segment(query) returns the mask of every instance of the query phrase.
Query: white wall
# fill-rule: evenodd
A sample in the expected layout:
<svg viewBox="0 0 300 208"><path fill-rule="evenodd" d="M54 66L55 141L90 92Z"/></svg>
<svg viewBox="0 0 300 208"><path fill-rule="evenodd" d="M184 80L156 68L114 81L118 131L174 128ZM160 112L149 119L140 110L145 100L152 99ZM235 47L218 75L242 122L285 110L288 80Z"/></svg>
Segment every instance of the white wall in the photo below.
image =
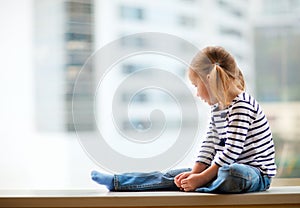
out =
<svg viewBox="0 0 300 208"><path fill-rule="evenodd" d="M32 51L31 45L32 39L32 24L31 20L32 10L32 2L28 0L17 1L19 0L6 1L2 0L0 4L0 26L1 30L0 37L0 57L1 62L0 87L1 102L0 113L0 187L13 185L13 187L22 182L22 178L19 176L21 171L24 177L29 177L29 171L25 168L28 158L26 151L26 135L33 130L33 78L32 61L31 57Z"/></svg>
<svg viewBox="0 0 300 208"><path fill-rule="evenodd" d="M33 62L33 0L9 0L11 1L0 0L0 57L1 63L0 72L0 93L1 97L0 112L0 189L57 189L80 188L101 188L91 180L89 175L91 170L99 168L91 162L84 152L76 138L75 135L51 134L41 134L36 132L34 116L35 100L34 101L35 82Z"/></svg>

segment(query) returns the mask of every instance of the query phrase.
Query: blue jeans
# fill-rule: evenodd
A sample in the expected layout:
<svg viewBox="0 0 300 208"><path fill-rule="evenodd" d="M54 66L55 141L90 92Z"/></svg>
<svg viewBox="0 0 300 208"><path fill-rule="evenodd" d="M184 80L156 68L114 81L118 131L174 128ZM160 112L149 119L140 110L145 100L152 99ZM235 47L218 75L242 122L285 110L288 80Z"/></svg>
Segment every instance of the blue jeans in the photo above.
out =
<svg viewBox="0 0 300 208"><path fill-rule="evenodd" d="M260 171L256 168L246 165L236 163L231 165L227 166L220 167L218 173L217 178L203 187L200 187L195 190L196 192L215 193L242 193L263 191L267 190L270 186L271 180L268 176L262 175ZM160 172L140 173L127 173L114 175L114 185L115 191L179 191L180 189L175 185L174 181L174 177L179 174L183 172L192 171L188 168L186 169L178 169L169 171L165 173Z"/></svg>

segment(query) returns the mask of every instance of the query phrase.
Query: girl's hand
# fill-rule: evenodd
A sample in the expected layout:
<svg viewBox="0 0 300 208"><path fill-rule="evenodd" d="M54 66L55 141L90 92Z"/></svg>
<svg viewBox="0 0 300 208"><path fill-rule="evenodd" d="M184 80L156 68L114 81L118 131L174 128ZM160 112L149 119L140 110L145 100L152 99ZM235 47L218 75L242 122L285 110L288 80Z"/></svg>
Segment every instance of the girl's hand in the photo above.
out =
<svg viewBox="0 0 300 208"><path fill-rule="evenodd" d="M181 181L181 187L184 191L188 192L189 191L195 191L195 189L205 185L206 184L206 180L202 177L204 176L200 174L191 174L186 178Z"/></svg>
<svg viewBox="0 0 300 208"><path fill-rule="evenodd" d="M174 181L176 181L176 186L180 185L180 188L185 191L195 191L195 189L201 187L205 185L212 180L217 177L219 166L215 164L212 164L211 166L200 173L190 172L182 173L175 177Z"/></svg>
<svg viewBox="0 0 300 208"><path fill-rule="evenodd" d="M183 190L181 186L182 184L182 180L186 178L193 173L191 172L185 172L181 173L176 176L175 175L174 182L178 188L182 189Z"/></svg>

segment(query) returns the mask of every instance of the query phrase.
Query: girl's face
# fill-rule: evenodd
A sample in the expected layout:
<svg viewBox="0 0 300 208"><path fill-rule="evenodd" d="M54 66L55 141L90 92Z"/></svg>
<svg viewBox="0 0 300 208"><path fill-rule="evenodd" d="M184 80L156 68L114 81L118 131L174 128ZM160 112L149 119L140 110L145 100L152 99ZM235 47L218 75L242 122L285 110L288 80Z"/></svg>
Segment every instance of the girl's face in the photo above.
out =
<svg viewBox="0 0 300 208"><path fill-rule="evenodd" d="M211 102L211 98L209 94L209 92L206 86L202 80L193 70L189 70L189 78L191 82L197 89L197 96L201 98L202 100L206 102L210 105L211 105L215 104Z"/></svg>

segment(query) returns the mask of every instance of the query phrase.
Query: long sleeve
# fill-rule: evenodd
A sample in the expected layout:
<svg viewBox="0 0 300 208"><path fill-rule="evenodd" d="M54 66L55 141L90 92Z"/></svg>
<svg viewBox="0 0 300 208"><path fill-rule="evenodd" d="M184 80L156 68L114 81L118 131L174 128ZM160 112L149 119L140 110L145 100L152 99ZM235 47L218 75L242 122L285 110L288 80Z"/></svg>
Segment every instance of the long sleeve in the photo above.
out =
<svg viewBox="0 0 300 208"><path fill-rule="evenodd" d="M275 149L271 131L268 121L260 106L253 97L248 94L243 92L233 100L230 106L226 109L220 110L215 106L211 113L211 120L206 137L202 144L199 152L198 161L209 165L213 162L219 166L229 165L235 163L246 164L258 168L262 173L271 177L274 177L276 173L275 154Z"/></svg>
<svg viewBox="0 0 300 208"><path fill-rule="evenodd" d="M216 151L215 152L214 142L217 137L217 133L216 130L215 130L212 122L210 122L209 127L209 129L206 135L206 137L204 141L202 143L197 160L197 162L201 162L207 165L210 165L214 158Z"/></svg>
<svg viewBox="0 0 300 208"><path fill-rule="evenodd" d="M226 131L224 133L226 142L222 152L215 160L215 163L220 166L227 165L231 164L237 161L241 154L244 149L245 140L246 140L250 126L253 122L257 113L257 112L251 104L243 101L237 101L233 107L229 110L227 120L229 124L224 127Z"/></svg>

